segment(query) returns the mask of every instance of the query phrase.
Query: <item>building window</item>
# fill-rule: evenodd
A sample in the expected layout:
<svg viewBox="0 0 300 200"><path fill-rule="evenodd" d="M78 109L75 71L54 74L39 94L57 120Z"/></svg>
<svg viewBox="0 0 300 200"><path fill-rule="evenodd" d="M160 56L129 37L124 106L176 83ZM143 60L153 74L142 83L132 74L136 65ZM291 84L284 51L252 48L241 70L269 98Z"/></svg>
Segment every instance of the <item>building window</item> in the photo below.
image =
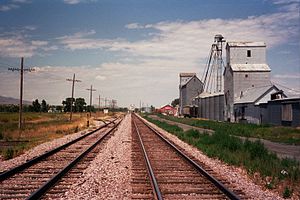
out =
<svg viewBox="0 0 300 200"><path fill-rule="evenodd" d="M282 107L282 121L292 121L292 104L283 104Z"/></svg>
<svg viewBox="0 0 300 200"><path fill-rule="evenodd" d="M247 75L246 73L245 78L248 78L248 74Z"/></svg>
<svg viewBox="0 0 300 200"><path fill-rule="evenodd" d="M247 50L247 57L251 57L251 50Z"/></svg>

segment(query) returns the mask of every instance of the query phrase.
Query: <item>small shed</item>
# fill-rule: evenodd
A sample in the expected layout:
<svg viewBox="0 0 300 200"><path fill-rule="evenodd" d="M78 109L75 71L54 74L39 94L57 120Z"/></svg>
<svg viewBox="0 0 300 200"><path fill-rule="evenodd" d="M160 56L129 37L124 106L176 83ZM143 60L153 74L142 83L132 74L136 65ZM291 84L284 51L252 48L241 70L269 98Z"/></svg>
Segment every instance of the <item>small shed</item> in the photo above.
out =
<svg viewBox="0 0 300 200"><path fill-rule="evenodd" d="M163 114L170 115L175 115L177 113L177 109L170 105L166 105L157 110L158 112Z"/></svg>
<svg viewBox="0 0 300 200"><path fill-rule="evenodd" d="M267 109L267 118L266 122L269 124L276 125L291 126L296 127L300 127L300 97L294 97L292 98L277 99L269 101L268 100Z"/></svg>

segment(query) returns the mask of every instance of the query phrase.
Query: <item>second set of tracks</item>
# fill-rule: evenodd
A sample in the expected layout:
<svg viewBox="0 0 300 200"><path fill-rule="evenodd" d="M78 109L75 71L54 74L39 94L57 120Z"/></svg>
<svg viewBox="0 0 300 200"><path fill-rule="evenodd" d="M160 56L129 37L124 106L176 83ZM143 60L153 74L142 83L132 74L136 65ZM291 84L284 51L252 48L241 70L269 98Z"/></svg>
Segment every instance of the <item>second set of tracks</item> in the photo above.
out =
<svg viewBox="0 0 300 200"><path fill-rule="evenodd" d="M74 182L81 175L83 171L88 165L90 161L94 159L101 149L101 143L108 139L110 136L118 126L122 120L120 119L115 119L97 129L86 134L68 143L30 160L23 164L0 174L0 199L55 199L60 197Z"/></svg>

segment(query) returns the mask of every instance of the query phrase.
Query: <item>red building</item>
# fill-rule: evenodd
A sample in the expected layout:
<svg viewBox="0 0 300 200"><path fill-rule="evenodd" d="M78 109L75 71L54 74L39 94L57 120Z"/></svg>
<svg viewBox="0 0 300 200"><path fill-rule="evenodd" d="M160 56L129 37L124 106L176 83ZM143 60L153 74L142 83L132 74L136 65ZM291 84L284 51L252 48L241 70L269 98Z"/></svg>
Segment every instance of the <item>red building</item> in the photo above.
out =
<svg viewBox="0 0 300 200"><path fill-rule="evenodd" d="M158 108L158 112L163 114L170 115L175 115L177 113L177 109L173 107L170 105L166 105L164 106L159 109Z"/></svg>

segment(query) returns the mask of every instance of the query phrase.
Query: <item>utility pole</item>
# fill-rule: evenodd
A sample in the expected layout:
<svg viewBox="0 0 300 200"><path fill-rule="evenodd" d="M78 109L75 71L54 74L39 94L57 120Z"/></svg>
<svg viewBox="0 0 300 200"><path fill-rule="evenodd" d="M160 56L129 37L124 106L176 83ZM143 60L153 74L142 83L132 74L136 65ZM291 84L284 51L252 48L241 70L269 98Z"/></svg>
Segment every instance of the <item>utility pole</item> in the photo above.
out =
<svg viewBox="0 0 300 200"><path fill-rule="evenodd" d="M140 101L140 113L141 111L141 99Z"/></svg>
<svg viewBox="0 0 300 200"><path fill-rule="evenodd" d="M99 93L99 97L97 99L99 100L98 105L99 110L100 112L101 104L101 97Z"/></svg>
<svg viewBox="0 0 300 200"><path fill-rule="evenodd" d="M23 119L22 121L23 104L23 77L24 71L26 71L31 72L36 70L32 68L24 69L24 59L22 56L21 60L21 64L20 68L9 68L7 69L14 72L15 71L20 71L20 95L19 112L19 122L18 126L20 130L21 130L23 126L22 123Z"/></svg>
<svg viewBox="0 0 300 200"><path fill-rule="evenodd" d="M107 98L105 98L105 109L107 106Z"/></svg>
<svg viewBox="0 0 300 200"><path fill-rule="evenodd" d="M71 102L70 115L70 122L72 119L73 104L74 92L74 83L77 82L81 82L81 80L76 80L75 77L75 72L73 75L73 79L65 79L68 81L72 81L72 92L71 96L72 94L71 98Z"/></svg>
<svg viewBox="0 0 300 200"><path fill-rule="evenodd" d="M85 89L90 91L90 118L91 116L91 112L92 98L92 92L95 91L96 91L96 90L92 88L92 84L90 89Z"/></svg>

